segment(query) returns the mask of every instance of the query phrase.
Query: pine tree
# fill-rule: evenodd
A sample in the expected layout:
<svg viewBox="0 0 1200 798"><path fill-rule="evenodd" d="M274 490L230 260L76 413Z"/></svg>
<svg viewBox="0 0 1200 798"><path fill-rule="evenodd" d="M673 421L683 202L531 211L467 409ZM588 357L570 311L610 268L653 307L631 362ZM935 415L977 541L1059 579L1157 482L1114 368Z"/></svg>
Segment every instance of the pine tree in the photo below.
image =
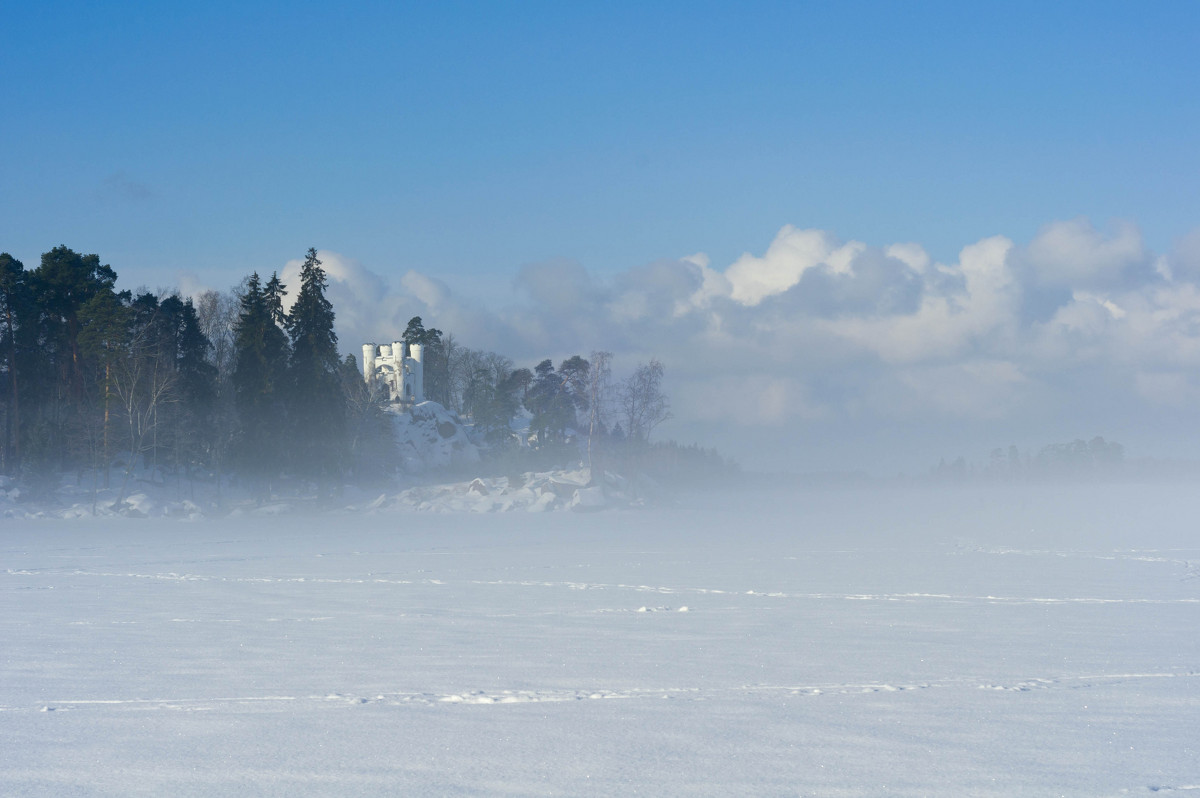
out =
<svg viewBox="0 0 1200 798"><path fill-rule="evenodd" d="M70 395L77 401L82 399L84 388L84 364L78 345L80 326L79 312L84 303L99 293L112 291L116 281L116 274L110 266L101 264L97 254L81 255L62 245L42 255L41 264L34 274L38 303L48 318L50 331L60 353L65 355L63 365L70 388Z"/></svg>
<svg viewBox="0 0 1200 798"><path fill-rule="evenodd" d="M117 275L109 265L102 265L97 254L82 255L62 245L42 255L40 267L30 274L30 286L37 309L36 332L37 357L26 380L28 402L23 403L26 411L32 410L36 417L24 413L23 426L39 437L39 450L43 468L55 463L59 468L85 461L94 447L100 398L96 365L80 348L79 337L84 321L81 311L85 304L98 295L112 298Z"/></svg>
<svg viewBox="0 0 1200 798"><path fill-rule="evenodd" d="M340 369L332 305L325 295L327 279L315 249L310 247L301 270L299 292L286 324L291 343L291 357L289 369L289 403L292 449L292 465L302 474L315 479L322 490L328 489L344 467L346 402L339 373Z"/></svg>

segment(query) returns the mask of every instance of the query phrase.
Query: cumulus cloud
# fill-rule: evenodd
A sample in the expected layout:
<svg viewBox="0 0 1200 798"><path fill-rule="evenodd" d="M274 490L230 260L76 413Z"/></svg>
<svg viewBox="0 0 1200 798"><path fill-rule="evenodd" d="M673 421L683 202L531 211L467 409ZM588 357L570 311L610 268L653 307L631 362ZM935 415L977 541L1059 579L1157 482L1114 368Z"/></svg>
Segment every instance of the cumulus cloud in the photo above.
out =
<svg viewBox="0 0 1200 798"><path fill-rule="evenodd" d="M1144 245L1140 231L1132 222L1114 221L1110 235L1097 230L1088 219L1081 219L1051 223L1043 227L1023 253L1032 283L1043 285L1062 285L1078 288L1104 288L1136 284L1146 279L1153 270L1152 260Z"/></svg>
<svg viewBox="0 0 1200 798"><path fill-rule="evenodd" d="M1156 261L1156 267L1162 276L1168 280L1177 279L1195 281L1200 279L1200 228L1191 231L1178 240L1170 254L1162 257Z"/></svg>
<svg viewBox="0 0 1200 798"><path fill-rule="evenodd" d="M724 272L730 288L729 297L744 305L757 305L766 297L786 291L798 283L808 270L822 264L835 273L844 273L853 258L863 247L855 242L839 246L835 237L825 231L815 230L800 230L788 225L781 230L761 257L746 253Z"/></svg>

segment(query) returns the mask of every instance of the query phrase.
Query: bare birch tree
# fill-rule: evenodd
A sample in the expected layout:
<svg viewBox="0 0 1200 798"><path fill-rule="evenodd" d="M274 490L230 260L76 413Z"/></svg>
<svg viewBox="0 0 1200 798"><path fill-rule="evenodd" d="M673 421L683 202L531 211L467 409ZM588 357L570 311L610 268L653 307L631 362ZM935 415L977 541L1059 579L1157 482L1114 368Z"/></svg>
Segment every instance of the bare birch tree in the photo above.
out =
<svg viewBox="0 0 1200 798"><path fill-rule="evenodd" d="M662 363L656 359L652 359L648 364L640 364L634 373L622 383L619 393L620 408L626 424L626 432L630 440L646 442L655 428L671 417L669 401L663 392L661 386L664 370Z"/></svg>
<svg viewBox="0 0 1200 798"><path fill-rule="evenodd" d="M128 357L122 359L113 374L113 391L124 413L130 449L130 455L116 504L120 505L126 498L129 482L138 456L151 448L156 433L160 406L174 400L173 391L177 375L174 364L164 357L162 351L149 328L143 328L135 333L130 343Z"/></svg>
<svg viewBox="0 0 1200 798"><path fill-rule="evenodd" d="M592 468L593 455L596 438L606 427L606 419L611 399L611 367L612 353L605 351L592 351L589 357L590 367L587 377L586 391L589 405L588 442L587 453L589 470Z"/></svg>

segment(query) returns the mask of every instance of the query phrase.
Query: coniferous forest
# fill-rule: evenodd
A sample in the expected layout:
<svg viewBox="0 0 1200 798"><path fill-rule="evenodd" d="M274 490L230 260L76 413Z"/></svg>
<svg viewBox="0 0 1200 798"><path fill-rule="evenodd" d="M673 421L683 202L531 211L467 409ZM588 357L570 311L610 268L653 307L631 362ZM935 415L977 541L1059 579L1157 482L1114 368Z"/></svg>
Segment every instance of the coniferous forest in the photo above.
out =
<svg viewBox="0 0 1200 798"><path fill-rule="evenodd" d="M18 480L32 497L51 491L64 472L124 494L136 466L181 482L231 479L262 499L270 496L281 479L305 482L321 496L348 480L377 478L396 469L385 398L368 387L352 354L340 359L334 308L326 297L327 280L315 249L308 249L297 286L284 285L278 274L250 274L237 288L185 297L176 292L117 289L117 272L98 257L60 246L45 253L35 269L0 253L0 474ZM426 396L472 423L481 442L504 467L556 465L636 454L637 461L721 470L726 466L715 452L668 443L648 444L652 431L671 415L662 387L663 365L656 360L640 365L628 379L614 382L607 351L519 369L505 355L463 347L452 337L414 317L403 332L403 341L424 345ZM515 435L511 421L523 412L528 415L528 433Z"/></svg>

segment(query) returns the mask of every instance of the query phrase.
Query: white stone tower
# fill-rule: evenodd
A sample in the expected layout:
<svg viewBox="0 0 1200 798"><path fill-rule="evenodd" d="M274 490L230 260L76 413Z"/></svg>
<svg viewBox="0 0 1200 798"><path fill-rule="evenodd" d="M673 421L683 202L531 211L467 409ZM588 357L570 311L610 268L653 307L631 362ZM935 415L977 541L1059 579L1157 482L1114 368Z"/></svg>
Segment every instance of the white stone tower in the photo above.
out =
<svg viewBox="0 0 1200 798"><path fill-rule="evenodd" d="M386 387L389 401L408 407L424 401L423 384L423 348L420 344L407 345L397 340L390 345L378 345L370 343L363 344L363 377L368 384L379 384Z"/></svg>

